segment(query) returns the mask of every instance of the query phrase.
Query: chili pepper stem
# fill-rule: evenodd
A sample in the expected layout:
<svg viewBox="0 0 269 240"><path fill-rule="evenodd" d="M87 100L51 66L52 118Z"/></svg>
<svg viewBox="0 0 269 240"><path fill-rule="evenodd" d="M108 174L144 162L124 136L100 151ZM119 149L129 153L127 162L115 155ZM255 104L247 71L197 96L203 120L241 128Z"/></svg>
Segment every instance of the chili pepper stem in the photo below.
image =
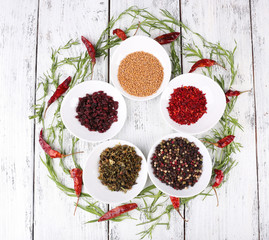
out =
<svg viewBox="0 0 269 240"><path fill-rule="evenodd" d="M44 113L44 118L45 120L46 113L48 109L49 105L48 105L45 110Z"/></svg>
<svg viewBox="0 0 269 240"><path fill-rule="evenodd" d="M137 32L140 27L141 22L139 20L138 26L133 36L135 36Z"/></svg>
<svg viewBox="0 0 269 240"><path fill-rule="evenodd" d="M188 220L186 220L182 215L179 209L176 209L176 210L179 214L182 219L186 222L190 221Z"/></svg>
<svg viewBox="0 0 269 240"><path fill-rule="evenodd" d="M215 64L221 67L225 70L227 71L227 69L223 66L218 63Z"/></svg>
<svg viewBox="0 0 269 240"><path fill-rule="evenodd" d="M240 94L244 93L252 91L251 90L250 88L249 90L241 91Z"/></svg>
<svg viewBox="0 0 269 240"><path fill-rule="evenodd" d="M210 142L203 140L201 140L202 142L214 145L215 146L219 146L217 145L219 144Z"/></svg>
<svg viewBox="0 0 269 240"><path fill-rule="evenodd" d="M92 81L93 76L93 72L95 64L96 63L92 63L92 68L91 79Z"/></svg>
<svg viewBox="0 0 269 240"><path fill-rule="evenodd" d="M74 212L74 216L75 216L76 210L79 202L79 198L78 196L77 200Z"/></svg>
<svg viewBox="0 0 269 240"><path fill-rule="evenodd" d="M215 193L217 201L217 206L216 204L217 208L219 205L219 201L217 192L215 187L212 187Z"/></svg>
<svg viewBox="0 0 269 240"><path fill-rule="evenodd" d="M76 154L80 153L84 153L82 150L81 152L77 152L66 155L61 155L64 157L70 156Z"/></svg>

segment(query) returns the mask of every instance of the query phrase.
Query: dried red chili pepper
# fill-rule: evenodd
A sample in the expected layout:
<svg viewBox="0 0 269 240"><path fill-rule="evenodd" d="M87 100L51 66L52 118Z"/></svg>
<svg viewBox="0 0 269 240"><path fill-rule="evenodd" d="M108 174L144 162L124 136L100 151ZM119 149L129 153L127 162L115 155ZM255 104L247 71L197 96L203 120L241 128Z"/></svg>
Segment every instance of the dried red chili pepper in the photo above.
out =
<svg viewBox="0 0 269 240"><path fill-rule="evenodd" d="M96 61L95 55L96 55L95 49L92 43L87 39L83 36L81 36L81 39L84 44L85 45L89 55L91 57L92 69L94 68Z"/></svg>
<svg viewBox="0 0 269 240"><path fill-rule="evenodd" d="M66 80L59 85L54 93L49 100L45 111L44 114L44 119L47 111L47 110L51 104L55 101L67 91L69 87L69 85L71 81L71 77L69 76Z"/></svg>
<svg viewBox="0 0 269 240"><path fill-rule="evenodd" d="M179 210L180 204L180 198L176 197L170 196L170 199L172 204L174 208L179 214L182 219L187 222L189 221L185 219L181 214Z"/></svg>
<svg viewBox="0 0 269 240"><path fill-rule="evenodd" d="M194 72L197 68L204 67L210 67L214 65L217 65L225 69L224 67L219 64L215 61L210 59L202 59L200 60L195 63L194 63L189 72L190 73Z"/></svg>
<svg viewBox="0 0 269 240"><path fill-rule="evenodd" d="M50 145L43 139L43 129L41 129L39 137L39 142L43 150L52 158L62 158L72 155L79 153L83 153L82 152L78 152L66 155L62 154L61 153L57 151L52 149Z"/></svg>
<svg viewBox="0 0 269 240"><path fill-rule="evenodd" d="M120 29L114 29L113 32L113 36L115 34L123 41L127 39L127 37L124 31Z"/></svg>
<svg viewBox="0 0 269 240"><path fill-rule="evenodd" d="M162 45L170 43L174 41L179 37L180 33L178 32L173 32L159 36L153 39L155 40L160 44Z"/></svg>
<svg viewBox="0 0 269 240"><path fill-rule="evenodd" d="M137 208L139 206L135 203L129 203L131 204L127 204L120 206L119 206L109 211L99 218L98 222L99 222L111 219L119 216L124 213L132 210Z"/></svg>
<svg viewBox="0 0 269 240"><path fill-rule="evenodd" d="M248 92L251 90L242 91L242 92L235 90L229 90L225 93L226 99L226 103L229 103L230 101L231 100L227 97L233 97L241 95L243 93Z"/></svg>
<svg viewBox="0 0 269 240"><path fill-rule="evenodd" d="M214 185L213 183L212 187L215 193L217 200L217 206L219 206L219 201L216 189L215 188L219 186L223 180L224 179L224 175L222 171L223 170L214 169L214 171L216 175Z"/></svg>
<svg viewBox="0 0 269 240"><path fill-rule="evenodd" d="M220 148L223 148L229 145L234 140L235 136L231 135L229 135L221 139L217 142L216 143L212 143L207 141L202 141L208 143Z"/></svg>
<svg viewBox="0 0 269 240"><path fill-rule="evenodd" d="M81 194L82 186L82 175L83 171L82 170L78 168L75 168L70 170L71 178L73 178L74 182L74 189L77 197L78 197L76 205L74 212L74 216L75 214L79 200L80 194Z"/></svg>

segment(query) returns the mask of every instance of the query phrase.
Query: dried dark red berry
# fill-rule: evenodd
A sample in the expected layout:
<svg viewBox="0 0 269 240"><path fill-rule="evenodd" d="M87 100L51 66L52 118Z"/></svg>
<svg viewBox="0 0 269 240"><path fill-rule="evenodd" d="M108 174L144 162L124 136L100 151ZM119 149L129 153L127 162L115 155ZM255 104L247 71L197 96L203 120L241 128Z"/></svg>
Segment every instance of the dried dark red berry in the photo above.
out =
<svg viewBox="0 0 269 240"><path fill-rule="evenodd" d="M118 120L117 114L118 106L118 102L113 100L113 97L109 96L101 90L92 94L86 94L86 96L82 98L79 98L79 102L76 110L77 114L76 118L78 119L80 123L91 131L97 131L101 133L106 132L110 128L112 124Z"/></svg>

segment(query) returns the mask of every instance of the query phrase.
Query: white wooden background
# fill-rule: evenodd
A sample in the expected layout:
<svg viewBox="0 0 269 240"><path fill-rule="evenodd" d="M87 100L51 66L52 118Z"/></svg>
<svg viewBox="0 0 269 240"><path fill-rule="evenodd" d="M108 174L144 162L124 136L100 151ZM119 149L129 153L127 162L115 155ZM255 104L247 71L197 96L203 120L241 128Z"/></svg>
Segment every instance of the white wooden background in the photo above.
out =
<svg viewBox="0 0 269 240"><path fill-rule="evenodd" d="M236 60L239 64L239 73L235 88L242 89L254 89L251 93L240 96L234 113L245 128L245 132L238 132L237 137L245 148L235 157L239 162L238 166L231 172L229 181L219 190L220 206L216 208L216 198L209 198L205 201L198 199L191 202L185 210L186 218L191 220L184 224L174 211L172 215L172 226L169 231L160 226L155 231L152 239L232 239L269 239L269 193L268 189L269 177L269 105L268 79L269 75L268 59L269 53L269 0L197 0L193 1L187 0L90 0L55 1L49 0L0 0L0 160L0 240L19 239L57 240L68 239L102 239L121 240L138 239L135 223L127 222L120 223L82 224L93 217L91 215L79 209L73 218L73 200L66 196L56 188L54 184L47 176L47 172L39 159L40 149L37 139L39 128L34 121L29 121L27 117L33 113L31 106L37 97L35 91L37 79L49 66L50 48L59 46L71 38L76 38L84 35L95 42L111 17L118 14L130 6L147 7L153 14L158 14L160 8L166 9L192 29L200 33L212 42L220 41L228 49L233 47L235 38L238 45ZM158 138L173 131L163 122L155 108L159 98L145 103L126 101L128 106L128 119L123 129L116 137L130 141L139 146L146 155L152 143ZM98 62L94 75L95 79L109 81L109 59L114 50L111 50L108 59ZM183 72L187 72L190 66L183 61ZM81 146L90 150L93 146L82 142ZM124 21L119 24L124 28ZM68 183L73 184L71 179Z"/></svg>

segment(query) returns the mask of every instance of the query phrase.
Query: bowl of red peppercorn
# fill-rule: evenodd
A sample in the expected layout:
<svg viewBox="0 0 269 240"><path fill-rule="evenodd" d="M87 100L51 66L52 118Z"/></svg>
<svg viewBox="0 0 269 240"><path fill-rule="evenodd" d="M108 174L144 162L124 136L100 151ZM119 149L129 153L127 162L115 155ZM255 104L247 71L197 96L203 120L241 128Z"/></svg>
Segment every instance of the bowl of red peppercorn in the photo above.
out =
<svg viewBox="0 0 269 240"><path fill-rule="evenodd" d="M211 177L212 169L212 164L210 156L207 149L201 141L191 135L175 133L166 136L158 140L152 147L149 153L147 161L149 177L156 186L158 188L162 191L171 196L182 197L191 197L203 191L208 185Z"/></svg>
<svg viewBox="0 0 269 240"><path fill-rule="evenodd" d="M123 126L126 119L126 104L124 99L118 90L108 83L101 81L95 81L91 80L79 84L70 90L63 100L60 112L64 124L69 131L75 136L85 141L92 142L104 141L113 137L120 131Z"/></svg>
<svg viewBox="0 0 269 240"><path fill-rule="evenodd" d="M222 116L226 106L226 101L224 92L218 84L210 78L200 74L189 73L187 74L183 74L171 80L167 87L162 94L160 104L162 114L165 120L171 127L177 131L190 134L199 134L207 131L216 125Z"/></svg>

